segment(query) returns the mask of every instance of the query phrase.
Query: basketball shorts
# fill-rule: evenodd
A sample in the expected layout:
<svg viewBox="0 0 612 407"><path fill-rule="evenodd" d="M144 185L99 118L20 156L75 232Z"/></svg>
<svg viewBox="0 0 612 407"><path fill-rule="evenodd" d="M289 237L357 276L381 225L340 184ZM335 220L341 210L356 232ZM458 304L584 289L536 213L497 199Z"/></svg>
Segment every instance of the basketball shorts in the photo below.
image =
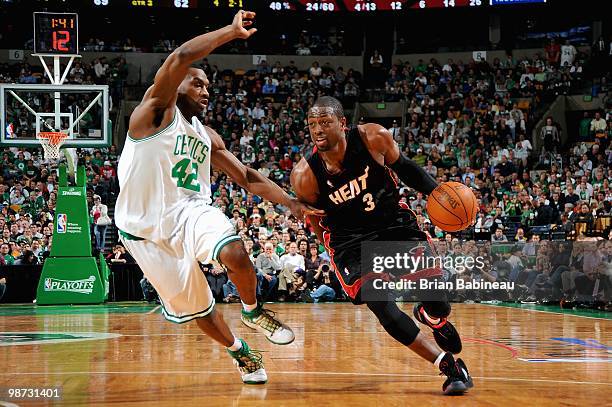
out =
<svg viewBox="0 0 612 407"><path fill-rule="evenodd" d="M416 241L429 242L430 249L425 251L430 254L434 249L426 233L419 229L413 212L409 209L399 209L397 218L390 224L384 227L359 234L345 235L334 235L334 231L324 231L325 245L329 253L338 278L345 292L352 302L357 305L364 303L362 296L364 290L374 278L379 278L380 274L370 273L370 270L363 270L361 259L361 243L371 241L392 241L396 242L407 241ZM433 277L441 275L443 270L437 269L419 270L420 276Z"/></svg>
<svg viewBox="0 0 612 407"><path fill-rule="evenodd" d="M218 256L223 247L232 242L241 240L226 216L217 208L206 205L192 205L185 208L175 219L177 227L170 238L159 242L148 241L120 230L120 240L135 260L160 297L164 317L172 322L183 323L209 314L213 309L215 301L199 263L218 262Z"/></svg>

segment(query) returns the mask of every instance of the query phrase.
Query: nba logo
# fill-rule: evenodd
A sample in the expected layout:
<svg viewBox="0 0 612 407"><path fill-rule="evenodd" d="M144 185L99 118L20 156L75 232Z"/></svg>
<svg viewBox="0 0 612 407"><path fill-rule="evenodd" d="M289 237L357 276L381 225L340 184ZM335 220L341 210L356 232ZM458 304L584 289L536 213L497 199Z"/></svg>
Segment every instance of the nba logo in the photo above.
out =
<svg viewBox="0 0 612 407"><path fill-rule="evenodd" d="M45 290L49 290L51 287L51 280L50 278L46 278L45 281Z"/></svg>
<svg viewBox="0 0 612 407"><path fill-rule="evenodd" d="M6 127L6 138L15 138L15 134L14 129L15 131L14 125L11 123L9 123Z"/></svg>
<svg viewBox="0 0 612 407"><path fill-rule="evenodd" d="M65 214L60 213L58 214L57 215L57 233L66 233L67 219L67 215Z"/></svg>

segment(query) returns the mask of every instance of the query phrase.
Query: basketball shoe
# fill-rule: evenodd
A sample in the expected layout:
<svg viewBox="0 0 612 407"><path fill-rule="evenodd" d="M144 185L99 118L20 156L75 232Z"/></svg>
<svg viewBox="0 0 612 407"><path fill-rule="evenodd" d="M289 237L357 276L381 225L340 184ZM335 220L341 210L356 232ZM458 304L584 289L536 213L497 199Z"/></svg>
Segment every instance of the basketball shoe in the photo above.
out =
<svg viewBox="0 0 612 407"><path fill-rule="evenodd" d="M451 352L447 352L444 356L439 365L440 370L447 378L442 387L444 394L449 395L459 395L465 393L466 391L474 386L472 379L464 362L460 359L455 360Z"/></svg>
<svg viewBox="0 0 612 407"><path fill-rule="evenodd" d="M240 339L242 346L238 351L233 351L226 349L230 356L234 359L234 363L241 375L243 383L248 384L263 384L267 382L267 375L263 365L262 356L260 352L252 350L244 340Z"/></svg>
<svg viewBox="0 0 612 407"><path fill-rule="evenodd" d="M460 353L462 349L462 342L459 334L453 325L445 318L440 318L440 321L436 324L431 323L426 316L426 314L422 303L417 303L414 307L413 312L414 316L419 322L428 326L433 330L433 335L436 342L442 350L456 354Z"/></svg>
<svg viewBox="0 0 612 407"><path fill-rule="evenodd" d="M291 329L276 318L273 311L263 308L260 302L255 310L251 311L242 310L241 319L245 325L264 334L269 341L278 345L286 345L291 343L295 340L295 335Z"/></svg>

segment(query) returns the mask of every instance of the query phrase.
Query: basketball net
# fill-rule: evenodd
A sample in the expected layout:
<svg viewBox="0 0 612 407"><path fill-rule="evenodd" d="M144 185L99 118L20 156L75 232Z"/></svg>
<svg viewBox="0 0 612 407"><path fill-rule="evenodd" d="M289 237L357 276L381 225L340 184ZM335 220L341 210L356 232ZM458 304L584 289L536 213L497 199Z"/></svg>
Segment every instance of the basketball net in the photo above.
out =
<svg viewBox="0 0 612 407"><path fill-rule="evenodd" d="M40 142L44 151L44 156L46 160L60 161L60 149L67 137L67 133L54 131L49 132L42 132L38 133L37 138ZM63 151L67 166L67 173L69 177L74 177L75 175L76 166L78 159L76 148L64 148Z"/></svg>
<svg viewBox="0 0 612 407"><path fill-rule="evenodd" d="M40 142L42 146L44 151L44 155L45 159L49 160L53 160L57 161L60 157L60 148L66 139L68 134L61 132L41 132L37 134L37 138Z"/></svg>

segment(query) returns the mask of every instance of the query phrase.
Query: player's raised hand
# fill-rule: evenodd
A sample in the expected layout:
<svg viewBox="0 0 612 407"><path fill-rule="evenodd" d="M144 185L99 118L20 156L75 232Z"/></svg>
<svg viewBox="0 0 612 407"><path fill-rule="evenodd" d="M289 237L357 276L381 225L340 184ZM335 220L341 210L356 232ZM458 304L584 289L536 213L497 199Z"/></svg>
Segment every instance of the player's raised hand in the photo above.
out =
<svg viewBox="0 0 612 407"><path fill-rule="evenodd" d="M248 29L248 27L252 25L256 14L255 12L240 10L235 16L233 20L232 26L236 33L238 38L247 39L257 31L256 27Z"/></svg>
<svg viewBox="0 0 612 407"><path fill-rule="evenodd" d="M325 216L325 211L323 210L317 209L307 204L303 203L296 199L292 199L289 204L289 208L294 216L302 220L306 215Z"/></svg>

